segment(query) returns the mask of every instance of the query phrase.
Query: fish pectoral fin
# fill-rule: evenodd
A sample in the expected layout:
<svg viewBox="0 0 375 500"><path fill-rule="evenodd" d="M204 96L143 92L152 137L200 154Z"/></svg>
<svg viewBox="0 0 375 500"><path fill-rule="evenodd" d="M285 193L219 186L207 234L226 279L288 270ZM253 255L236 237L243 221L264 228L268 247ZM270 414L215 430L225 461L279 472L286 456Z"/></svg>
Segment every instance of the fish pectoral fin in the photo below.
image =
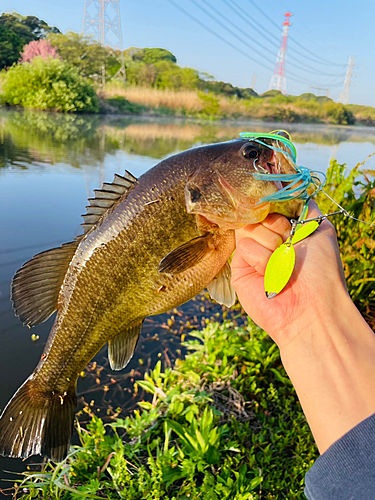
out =
<svg viewBox="0 0 375 500"><path fill-rule="evenodd" d="M36 255L18 270L13 278L11 286L11 298L15 312L24 325L34 326L46 320L57 308L57 304L59 292L70 263L74 255L79 244L79 239L72 242L64 244L60 247L43 252Z"/></svg>
<svg viewBox="0 0 375 500"><path fill-rule="evenodd" d="M110 366L112 370L121 370L128 364L134 353L137 344L144 319L142 321L118 334L113 339L108 342L108 355Z"/></svg>
<svg viewBox="0 0 375 500"><path fill-rule="evenodd" d="M163 273L178 274L198 264L210 252L215 249L214 238L209 232L207 234L193 239L176 248L165 257L161 261L159 265L159 272Z"/></svg>
<svg viewBox="0 0 375 500"><path fill-rule="evenodd" d="M231 284L231 269L228 261L225 265L213 280L207 287L207 289L212 299L213 299L220 304L230 307L235 304L236 298L236 293Z"/></svg>

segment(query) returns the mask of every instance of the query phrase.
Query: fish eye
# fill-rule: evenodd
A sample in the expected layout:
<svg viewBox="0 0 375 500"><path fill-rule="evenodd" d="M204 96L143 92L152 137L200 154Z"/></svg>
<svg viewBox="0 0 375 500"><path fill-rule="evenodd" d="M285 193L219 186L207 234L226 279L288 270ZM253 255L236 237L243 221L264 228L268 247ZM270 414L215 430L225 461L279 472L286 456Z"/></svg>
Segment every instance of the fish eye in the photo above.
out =
<svg viewBox="0 0 375 500"><path fill-rule="evenodd" d="M259 155L259 150L255 145L251 144L247 144L243 146L241 150L244 157L248 159L254 159L258 157Z"/></svg>

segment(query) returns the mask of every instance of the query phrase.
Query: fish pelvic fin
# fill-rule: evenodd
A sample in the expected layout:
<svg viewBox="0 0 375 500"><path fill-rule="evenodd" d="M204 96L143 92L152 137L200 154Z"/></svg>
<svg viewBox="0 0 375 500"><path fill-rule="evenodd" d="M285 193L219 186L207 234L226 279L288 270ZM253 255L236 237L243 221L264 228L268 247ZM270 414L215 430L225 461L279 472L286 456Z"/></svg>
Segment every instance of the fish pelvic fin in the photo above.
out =
<svg viewBox="0 0 375 500"><path fill-rule="evenodd" d="M76 404L75 384L62 393L55 391L41 391L37 388L35 379L29 378L17 391L4 410L0 418L0 455L17 458L26 458L32 455L43 455L56 462L62 461L67 455L69 449L74 420Z"/></svg>
<svg viewBox="0 0 375 500"><path fill-rule="evenodd" d="M121 370L128 364L134 353L137 344L144 319L138 323L115 336L108 344L108 357L111 369L114 370Z"/></svg>
<svg viewBox="0 0 375 500"><path fill-rule="evenodd" d="M228 261L221 270L207 287L207 289L212 299L213 299L220 304L230 307L235 304L236 298L236 293L234 289L231 284L231 269Z"/></svg>

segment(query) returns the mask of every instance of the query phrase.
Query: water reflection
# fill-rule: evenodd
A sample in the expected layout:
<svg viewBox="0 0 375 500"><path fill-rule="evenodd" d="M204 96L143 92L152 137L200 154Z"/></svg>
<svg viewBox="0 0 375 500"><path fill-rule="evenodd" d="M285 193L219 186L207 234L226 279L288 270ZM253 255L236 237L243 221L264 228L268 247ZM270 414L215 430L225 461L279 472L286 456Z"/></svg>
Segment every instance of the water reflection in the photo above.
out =
<svg viewBox="0 0 375 500"><path fill-rule="evenodd" d="M238 136L241 131L248 130L267 132L275 128L276 124L237 122L200 123L184 121L158 120L125 117L89 115L85 116L44 113L29 111L22 112L2 111L0 115L0 167L28 168L31 164L51 164L66 163L78 169L84 165L94 166L103 163L106 155L114 155L117 151L158 159L200 144L230 140ZM309 157L309 150L315 150L324 145L327 158L337 156L339 147L343 143L350 144L359 151L357 161L362 161L361 146L366 145L367 149L375 144L375 129L363 127L339 127L315 125L284 125L293 136L293 140L302 152L306 151ZM279 123L278 128L284 127Z"/></svg>

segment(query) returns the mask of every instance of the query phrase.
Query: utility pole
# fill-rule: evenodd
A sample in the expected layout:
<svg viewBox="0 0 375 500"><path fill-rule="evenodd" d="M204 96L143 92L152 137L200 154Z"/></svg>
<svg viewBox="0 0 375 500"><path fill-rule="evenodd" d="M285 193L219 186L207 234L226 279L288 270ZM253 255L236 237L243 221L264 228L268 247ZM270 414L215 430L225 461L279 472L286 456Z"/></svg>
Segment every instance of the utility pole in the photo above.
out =
<svg viewBox="0 0 375 500"><path fill-rule="evenodd" d="M277 56L274 72L270 82L269 90L273 89L281 91L284 95L286 92L286 65L287 41L289 28L292 24L288 21L293 14L288 12L283 15L285 15L285 20L283 24L283 28L280 46Z"/></svg>
<svg viewBox="0 0 375 500"><path fill-rule="evenodd" d="M351 78L353 74L354 62L355 56L350 56L349 59L347 70L344 83L344 88L342 92L340 93L339 98L339 102L340 102L345 105L350 103L349 102L349 94L351 82Z"/></svg>
<svg viewBox="0 0 375 500"><path fill-rule="evenodd" d="M252 78L252 83L251 87L254 91L255 90L256 76L256 75L254 72Z"/></svg>
<svg viewBox="0 0 375 500"><path fill-rule="evenodd" d="M85 0L82 25L82 34L93 35L98 42L103 46L107 46L111 47L114 57L119 59L121 66L116 76L120 75L125 82L126 78L122 42L121 20L119 6L119 0ZM105 81L105 69L103 65L102 85L104 85ZM116 52L120 52L120 56Z"/></svg>

